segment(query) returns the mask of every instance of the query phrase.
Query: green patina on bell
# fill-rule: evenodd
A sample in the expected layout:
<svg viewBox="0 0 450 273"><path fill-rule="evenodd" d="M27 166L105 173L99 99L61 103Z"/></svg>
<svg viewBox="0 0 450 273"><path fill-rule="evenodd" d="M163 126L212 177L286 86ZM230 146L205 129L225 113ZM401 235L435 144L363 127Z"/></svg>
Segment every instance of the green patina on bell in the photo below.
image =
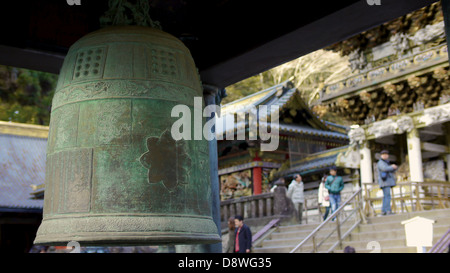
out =
<svg viewBox="0 0 450 273"><path fill-rule="evenodd" d="M171 126L179 117L170 117L173 106L180 104L187 105L193 112L195 96L202 96L202 89L197 70L188 49L176 38L158 29L140 26L122 26L105 28L89 34L79 40L70 48L63 65L53 101L47 152L46 184L43 221L37 233L35 244L54 245L65 245L70 241L77 241L82 245L140 245L214 243L220 241L217 228L211 217L211 196L208 145L206 140L176 141L171 136Z"/></svg>

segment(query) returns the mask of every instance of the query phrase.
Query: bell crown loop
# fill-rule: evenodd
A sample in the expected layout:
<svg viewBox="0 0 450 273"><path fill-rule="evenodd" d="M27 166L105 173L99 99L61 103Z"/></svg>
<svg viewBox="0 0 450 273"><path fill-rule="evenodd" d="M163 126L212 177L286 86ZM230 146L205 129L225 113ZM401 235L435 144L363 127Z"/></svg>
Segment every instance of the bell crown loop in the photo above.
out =
<svg viewBox="0 0 450 273"><path fill-rule="evenodd" d="M100 23L102 27L113 26L120 26L133 25L151 27L157 29L163 29L158 21L152 20L149 14L150 6L148 0L137 0L132 3L127 0L109 0L109 8L100 19Z"/></svg>

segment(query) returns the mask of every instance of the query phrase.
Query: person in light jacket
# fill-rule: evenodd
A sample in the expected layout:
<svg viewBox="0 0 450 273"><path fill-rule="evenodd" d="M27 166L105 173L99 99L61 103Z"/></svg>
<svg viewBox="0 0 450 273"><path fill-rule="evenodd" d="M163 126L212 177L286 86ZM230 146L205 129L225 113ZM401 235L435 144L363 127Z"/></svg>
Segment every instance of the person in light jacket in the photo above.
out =
<svg viewBox="0 0 450 273"><path fill-rule="evenodd" d="M395 187L396 183L395 171L398 169L397 165L389 163L389 150L382 150L380 153L380 159L377 163L378 177L378 181L379 185L383 192L382 211L382 215L392 214L391 207L391 187Z"/></svg>
<svg viewBox="0 0 450 273"><path fill-rule="evenodd" d="M329 192L325 187L325 183L327 176L325 175L322 179L320 185L319 184L318 197L318 202L321 206L325 207L325 213L323 219L324 220L327 218L330 210Z"/></svg>
<svg viewBox="0 0 450 273"><path fill-rule="evenodd" d="M295 174L294 177L288 188L287 195L287 197L291 199L294 204L295 208L297 211L299 224L302 224L302 217L304 198L304 185L302 181L302 178L300 174Z"/></svg>
<svg viewBox="0 0 450 273"><path fill-rule="evenodd" d="M340 194L344 187L344 183L342 177L337 175L337 168L334 166L330 168L330 174L327 178L325 184L325 188L329 191L331 207L331 212L333 213L339 208L341 200L341 194ZM336 218L331 219L334 221L335 219Z"/></svg>

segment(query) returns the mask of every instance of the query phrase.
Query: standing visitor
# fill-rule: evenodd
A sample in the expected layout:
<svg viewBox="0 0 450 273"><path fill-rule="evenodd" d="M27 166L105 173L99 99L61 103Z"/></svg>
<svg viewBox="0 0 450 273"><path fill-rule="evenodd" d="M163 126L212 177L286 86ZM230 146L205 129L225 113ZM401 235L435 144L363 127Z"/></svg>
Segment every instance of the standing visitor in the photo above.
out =
<svg viewBox="0 0 450 273"><path fill-rule="evenodd" d="M236 227L234 218L232 217L230 217L228 221L228 240L227 247L225 253L233 253L235 248L235 231Z"/></svg>
<svg viewBox="0 0 450 273"><path fill-rule="evenodd" d="M300 174L296 174L295 173L294 178L288 188L287 195L287 197L291 199L294 204L295 208L297 211L299 224L302 224L302 217L304 198L304 185L302 181L302 178Z"/></svg>
<svg viewBox="0 0 450 273"><path fill-rule="evenodd" d="M325 182L327 178L326 174L322 179L319 187L318 194L318 200L319 206L321 206L325 207L325 213L323 218L324 222L325 220L328 216L330 209L329 193L327 189L325 187Z"/></svg>
<svg viewBox="0 0 450 273"><path fill-rule="evenodd" d="M389 150L383 150L379 153L381 154L380 159L377 163L378 175L378 181L379 185L383 192L382 211L382 215L393 214L391 210L391 188L395 186L396 184L395 172L398 168L397 165L389 163Z"/></svg>
<svg viewBox="0 0 450 273"><path fill-rule="evenodd" d="M341 195L340 193L344 187L344 183L342 178L341 176L337 176L337 168L335 167L331 167L330 170L330 174L327 178L325 183L325 187L329 192L329 197L331 205L331 213L333 213L339 208L341 200ZM335 219L336 218L331 219L334 221Z"/></svg>
<svg viewBox="0 0 450 273"><path fill-rule="evenodd" d="M250 229L243 221L243 217L239 215L238 214L235 218L236 233L235 234L235 253L249 253L251 252L252 242L252 234Z"/></svg>

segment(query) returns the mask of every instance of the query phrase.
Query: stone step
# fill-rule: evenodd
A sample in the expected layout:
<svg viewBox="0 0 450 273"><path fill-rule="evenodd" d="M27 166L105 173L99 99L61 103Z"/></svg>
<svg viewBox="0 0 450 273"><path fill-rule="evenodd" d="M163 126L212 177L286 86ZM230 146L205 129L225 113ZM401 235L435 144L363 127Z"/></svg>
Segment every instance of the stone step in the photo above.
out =
<svg viewBox="0 0 450 273"><path fill-rule="evenodd" d="M295 246L301 242L302 242L304 238L293 239L289 238L284 238L280 239L274 239L266 240L262 243L262 247L281 246ZM337 239L337 235L334 234L328 238L327 241L335 242ZM324 238L324 236L320 236L316 237L316 242L321 242ZM312 239L311 239L305 244L308 245L312 245Z"/></svg>
<svg viewBox="0 0 450 273"><path fill-rule="evenodd" d="M359 227L359 231L362 232L385 230L390 229L388 230L399 229L404 229L404 225L401 224L401 221L405 221L403 220L399 221L395 221L391 222L392 221L386 222L375 223L369 224L361 224ZM435 226L448 225L446 226L450 227L450 216L447 218L442 218L432 219L436 221L434 225Z"/></svg>
<svg viewBox="0 0 450 273"><path fill-rule="evenodd" d="M284 229L288 230L293 228L298 229L313 229L319 225L321 223L319 222L311 222L307 224L303 223L304 224L295 224L283 223L277 227L281 228L279 229Z"/></svg>
<svg viewBox="0 0 450 273"><path fill-rule="evenodd" d="M417 251L415 247L406 247L406 238L407 237L403 236L399 238L389 239L383 239L374 242L379 243L379 249L381 253L414 253ZM287 253L291 251L298 243L294 243L284 242L284 244L273 244L269 243L270 240L266 242L265 241L263 247L259 248L254 248L253 252L258 253ZM370 253L375 250L369 245L368 245L371 241L362 240L364 241L351 241L347 239L342 242L342 250L339 247L334 250L335 253L343 253L345 247L350 246L354 247L357 253ZM337 241L333 240L325 242L319 247L319 252L325 252ZM298 252L301 253L311 252L313 248L312 245L312 240L303 246ZM433 245L441 238L443 234L433 236Z"/></svg>
<svg viewBox="0 0 450 273"><path fill-rule="evenodd" d="M403 228L400 232L392 233L397 236L389 236L389 231L385 231L387 234L387 236L379 238L377 241L383 246L390 246L397 245L406 244L406 235ZM356 232L349 235L343 242L347 244L351 244L359 247L366 247L369 241L368 242L367 238L371 238L371 232ZM262 243L262 247L283 246L294 246L301 242L304 238L300 238L297 241L289 238L287 239L283 238L281 239L270 239L266 240ZM438 239L442 237L448 229L448 226L436 226L434 230L433 243L436 243ZM326 240L334 243L337 239L336 233L334 233ZM316 241L317 243L324 239L324 236L317 236ZM305 245L312 245L312 240L309 240ZM365 240L358 240L361 236ZM376 233L379 231L375 231L372 233Z"/></svg>
<svg viewBox="0 0 450 273"><path fill-rule="evenodd" d="M288 242L284 245L263 245L263 247L259 248L254 248L254 252L257 253L287 253L289 252L297 246L300 242L296 242L296 243L291 242L290 245ZM337 240L335 236L334 241L331 237L324 242L319 246L319 251L317 252L325 252L333 246L336 242ZM308 253L312 252L313 248L312 240L310 240L298 250L297 251L296 253ZM319 241L317 241L318 245Z"/></svg>
<svg viewBox="0 0 450 273"><path fill-rule="evenodd" d="M357 230L355 231L360 232L377 232L381 230L391 230L404 229L404 224L403 226L400 222L395 221L395 222L380 223L372 224L360 224Z"/></svg>
<svg viewBox="0 0 450 273"><path fill-rule="evenodd" d="M306 224L298 225L300 224L293 225L279 226L278 228L280 232L291 231L298 231L307 230L312 231L316 228L321 224L321 222L317 222L315 223ZM333 224L335 225L335 222L328 222L324 228L326 228L328 225ZM344 223L345 225L348 221L345 223ZM349 221L351 221L350 219Z"/></svg>
<svg viewBox="0 0 450 273"><path fill-rule="evenodd" d="M300 231L280 232L276 232L272 233L269 239L272 240L279 240L283 239L288 240L300 241L307 237L310 233L311 235L312 230L308 231ZM328 230L320 230L315 236L320 238L329 234L332 231L327 229Z"/></svg>
<svg viewBox="0 0 450 273"><path fill-rule="evenodd" d="M288 253L294 249L294 247L298 244L293 244L295 245L277 246L271 246L259 248L253 248L253 253ZM308 244L303 246L295 253L308 253L312 252L313 248L312 244ZM324 242L324 244L320 246L320 250L325 251L330 248L333 244L334 243L329 243L325 244Z"/></svg>
<svg viewBox="0 0 450 273"><path fill-rule="evenodd" d="M416 247L396 246L397 247L383 248L378 252L375 253L415 253L417 252L417 248ZM358 253L371 253L375 250L371 249L355 249L355 252ZM338 250L333 253L342 253L345 251L343 250Z"/></svg>
<svg viewBox="0 0 450 273"><path fill-rule="evenodd" d="M304 237L300 238L288 238L270 239L263 241L261 247L264 248L274 248L272 247L288 248L292 249L301 242L303 241ZM329 233L325 234L319 234L316 237L316 244L322 243L319 249L329 249L337 240L337 234L335 231L334 233L323 242L322 242ZM309 239L302 248L303 251L308 251L312 250L313 243L312 239Z"/></svg>
<svg viewBox="0 0 450 273"><path fill-rule="evenodd" d="M342 244L342 249L337 249L333 252L342 253L345 246L351 246L355 248L357 253L369 253L375 250L371 248L367 249L369 242L374 241L380 245L380 249L382 253L416 253L417 249L414 247L407 247L404 226L400 222L414 217L419 216L435 220L436 222L433 227L434 234L433 243L436 243L447 231L450 227L450 209L440 209L442 210L425 211L368 218L368 224L361 224L358 228L353 231L351 235L344 240ZM277 230L263 242L261 247L254 247L254 253L288 253L317 227L320 223L301 225L279 226ZM320 242L331 230L335 228L335 223L330 222L330 224L325 226L317 235L317 242ZM332 246L336 241L336 232L320 247L320 251L324 252ZM308 252L312 251L312 240L309 240L302 248L300 252ZM350 219L343 227L343 233L354 224Z"/></svg>
<svg viewBox="0 0 450 273"><path fill-rule="evenodd" d="M293 248L294 247L282 246L284 247L277 246L273 246L275 247L270 247L254 248L252 249L252 253L289 253Z"/></svg>
<svg viewBox="0 0 450 273"><path fill-rule="evenodd" d="M449 218L450 216L450 209L435 209L437 210L432 210L415 212L405 213L375 217L371 217L367 218L368 222L372 224L390 222L395 222L395 221L399 222L418 216L435 220L443 218Z"/></svg>
<svg viewBox="0 0 450 273"><path fill-rule="evenodd" d="M403 245L393 246L381 246L379 253L417 253L417 248L415 247L409 247L404 244ZM355 248L356 253L371 253L375 250L372 249L362 248ZM334 253L343 253L344 249L339 249L334 251ZM426 247L426 251L430 250L432 248L430 247Z"/></svg>
<svg viewBox="0 0 450 273"><path fill-rule="evenodd" d="M405 235L405 231L403 227L399 229L384 229L377 231L355 232L349 235L352 241L377 241L390 238L388 239L403 238ZM435 225L433 228L433 233L438 235L439 234L444 234L450 227L447 225Z"/></svg>
<svg viewBox="0 0 450 273"><path fill-rule="evenodd" d="M369 241L365 240L359 241L347 239L343 241L343 245L342 252L346 245L347 246L351 246L360 251L365 250L369 250L369 252L374 249L368 244L373 243L378 243L381 250L390 248L394 248L402 246L407 247L406 244L406 237L405 235L400 237L383 239L375 241ZM433 239L433 244L435 244L441 238L443 234L438 233L440 234L434 234ZM340 250L335 251L339 253Z"/></svg>
<svg viewBox="0 0 450 273"><path fill-rule="evenodd" d="M277 231L273 233L270 237L270 239L299 239L301 240L311 234L318 225L317 225L312 228L306 229L300 226L286 227L285 228L279 227ZM336 229L336 225L334 222L330 222L323 227L317 234L318 237L327 235L334 229ZM353 221L349 220L341 226L341 230L344 230L344 232L350 228L354 223Z"/></svg>

